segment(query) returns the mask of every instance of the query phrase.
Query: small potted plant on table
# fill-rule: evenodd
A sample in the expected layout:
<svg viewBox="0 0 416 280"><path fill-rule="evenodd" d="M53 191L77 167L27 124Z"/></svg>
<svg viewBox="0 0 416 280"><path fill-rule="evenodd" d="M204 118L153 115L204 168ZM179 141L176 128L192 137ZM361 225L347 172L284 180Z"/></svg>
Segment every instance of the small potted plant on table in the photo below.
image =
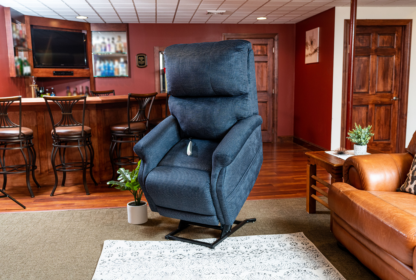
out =
<svg viewBox="0 0 416 280"><path fill-rule="evenodd" d="M134 201L132 201L127 204L128 222L132 224L141 224L146 223L148 219L147 212L147 203L144 201L140 201L143 195L143 191L139 182L138 181L138 175L140 167L141 161L139 161L137 167L132 171L127 170L121 167L117 172L119 176L116 181L109 181L107 184L116 188L123 191L127 190L131 192L134 197Z"/></svg>
<svg viewBox="0 0 416 280"><path fill-rule="evenodd" d="M357 155L363 155L367 153L367 145L371 138L371 137L375 135L371 132L371 124L367 127L363 128L359 125L355 124L355 129L352 130L348 132L349 137L347 137L353 144L354 142L354 154Z"/></svg>

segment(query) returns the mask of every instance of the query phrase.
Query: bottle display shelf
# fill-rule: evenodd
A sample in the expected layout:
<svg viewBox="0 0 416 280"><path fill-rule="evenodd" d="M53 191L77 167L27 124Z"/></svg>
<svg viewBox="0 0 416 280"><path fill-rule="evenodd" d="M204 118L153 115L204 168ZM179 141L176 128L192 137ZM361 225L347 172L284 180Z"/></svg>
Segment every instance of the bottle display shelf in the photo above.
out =
<svg viewBox="0 0 416 280"><path fill-rule="evenodd" d="M102 56L126 56L129 54L125 53L115 53L104 52L100 53L93 53L93 55Z"/></svg>

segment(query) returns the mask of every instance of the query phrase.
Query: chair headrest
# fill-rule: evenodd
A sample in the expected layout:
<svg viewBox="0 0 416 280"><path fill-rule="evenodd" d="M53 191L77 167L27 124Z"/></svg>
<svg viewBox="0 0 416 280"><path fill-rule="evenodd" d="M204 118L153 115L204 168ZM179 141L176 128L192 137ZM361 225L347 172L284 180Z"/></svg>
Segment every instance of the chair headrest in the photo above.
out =
<svg viewBox="0 0 416 280"><path fill-rule="evenodd" d="M250 90L249 83L249 71L248 67L249 55L252 51L250 42L243 40L229 40L227 41L201 43L172 45L165 49L165 61L168 91L169 94L176 97L207 97L236 96L248 94Z"/></svg>

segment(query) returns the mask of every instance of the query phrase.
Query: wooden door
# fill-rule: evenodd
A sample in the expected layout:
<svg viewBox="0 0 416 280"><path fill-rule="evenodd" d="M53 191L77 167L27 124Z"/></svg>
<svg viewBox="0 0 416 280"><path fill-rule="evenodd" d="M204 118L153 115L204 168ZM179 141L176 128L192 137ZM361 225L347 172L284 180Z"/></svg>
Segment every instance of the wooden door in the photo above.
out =
<svg viewBox="0 0 416 280"><path fill-rule="evenodd" d="M402 27L398 26L358 26L356 33L355 53L354 62L353 111L352 112L352 124L358 123L362 126L372 125L374 134L368 146L370 150L388 153L396 152L397 148L398 124L400 91L400 87L402 63Z"/></svg>
<svg viewBox="0 0 416 280"><path fill-rule="evenodd" d="M262 38L262 34L250 36L250 34L225 34L224 39L228 40L231 39L243 39L251 42L255 60L255 65L256 79L259 114L262 117L263 121L261 128L263 142L273 142L275 139L274 130L275 132L273 117L277 113L273 109L273 99L275 83L274 84L275 76L274 66L275 61L274 50L275 39L269 35L268 37Z"/></svg>

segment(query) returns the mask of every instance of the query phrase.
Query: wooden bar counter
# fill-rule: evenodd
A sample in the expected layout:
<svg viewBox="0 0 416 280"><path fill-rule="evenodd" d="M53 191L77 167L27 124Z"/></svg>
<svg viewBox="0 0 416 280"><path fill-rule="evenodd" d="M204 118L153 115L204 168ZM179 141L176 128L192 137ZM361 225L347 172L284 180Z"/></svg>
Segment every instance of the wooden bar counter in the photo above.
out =
<svg viewBox="0 0 416 280"><path fill-rule="evenodd" d="M112 169L109 157L109 150L111 139L110 127L119 123L127 123L127 95L119 95L117 96L93 97L88 97L85 115L85 125L91 127L92 131L92 142L95 154L93 173L96 181L104 183L111 179ZM52 139L51 135L52 127L50 117L43 98L22 98L22 126L27 127L33 130L34 136L33 142L37 157L36 162L37 167L36 174L36 178L41 186L54 186L54 175L51 163ZM165 117L166 94L158 94L152 108L150 119ZM26 189L25 174L19 174L17 175L8 175L7 189L17 187ZM22 154L18 151L7 151L5 157L6 165L23 164L24 162ZM82 171L75 172L67 172L66 181L66 186L70 186L76 184L82 184ZM78 161L82 161L77 148L68 148L66 152L67 162ZM13 122L18 123L18 103L15 102L9 109L9 117ZM82 102L74 106L73 111L74 118L81 123L82 119ZM55 122L59 121L61 117L61 111L57 105L51 104L52 113ZM133 155L133 144L124 144L122 147L122 155ZM58 172L59 185L57 191L61 186L62 176L62 172ZM32 189L37 188L32 179L31 182ZM92 180L87 176L88 184L93 184ZM56 163L59 163L59 156L56 156ZM136 112L134 106L132 112ZM4 179L1 175L0 179Z"/></svg>

